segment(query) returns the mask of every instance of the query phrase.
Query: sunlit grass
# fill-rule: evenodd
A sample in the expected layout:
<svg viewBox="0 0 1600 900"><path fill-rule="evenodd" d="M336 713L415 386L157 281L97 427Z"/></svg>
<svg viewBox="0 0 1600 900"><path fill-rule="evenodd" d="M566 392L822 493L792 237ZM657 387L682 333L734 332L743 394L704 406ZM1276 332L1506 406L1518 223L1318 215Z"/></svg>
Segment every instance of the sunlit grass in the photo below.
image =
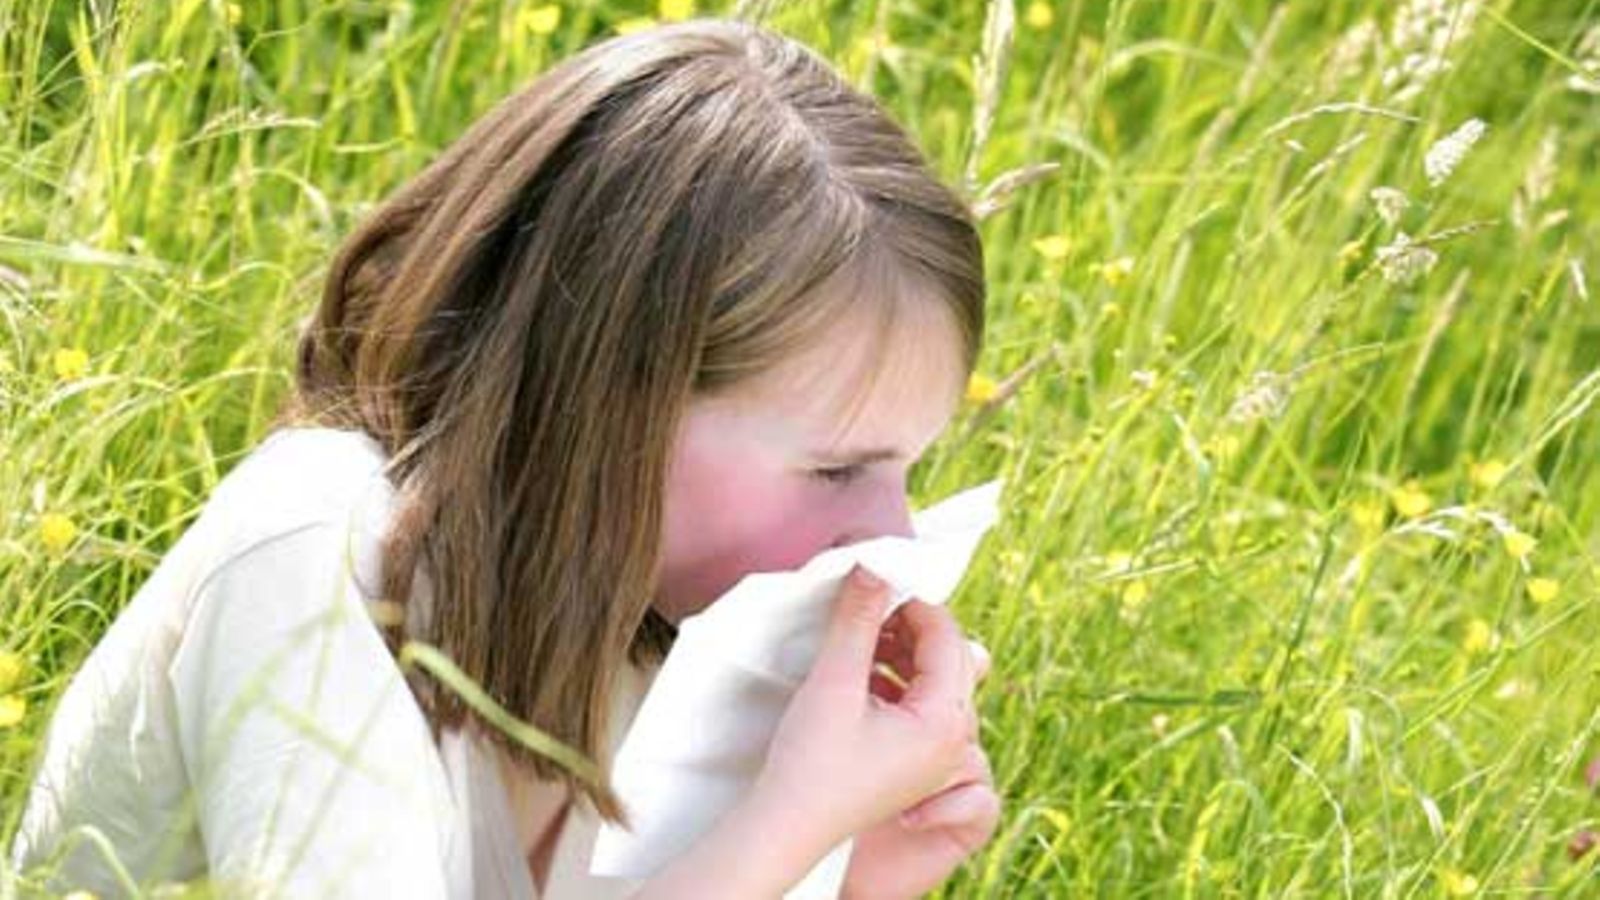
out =
<svg viewBox="0 0 1600 900"><path fill-rule="evenodd" d="M984 691L985 738L1007 806L999 834L947 888L945 896L1432 896L1494 891L1580 897L1597 890L1596 852L1569 853L1600 813L1583 769L1600 751L1600 479L1600 29L1600 3L1507 2L1429 19L1430 3L1269 4L1020 2L1011 18L975 2L769 3L776 26L816 47L884 102L983 211L991 296L987 347L962 421L914 474L924 500L996 475L1007 479L1003 516L953 607L995 657ZM0 2L0 510L0 834L10 838L50 706L83 656L230 467L257 440L287 387L294 327L314 304L328 252L365 212L497 100L557 58L609 33L708 11L704 3L464 4L151 2L82 4ZM1439 145L1474 119L1485 125L1475 140Z"/></svg>

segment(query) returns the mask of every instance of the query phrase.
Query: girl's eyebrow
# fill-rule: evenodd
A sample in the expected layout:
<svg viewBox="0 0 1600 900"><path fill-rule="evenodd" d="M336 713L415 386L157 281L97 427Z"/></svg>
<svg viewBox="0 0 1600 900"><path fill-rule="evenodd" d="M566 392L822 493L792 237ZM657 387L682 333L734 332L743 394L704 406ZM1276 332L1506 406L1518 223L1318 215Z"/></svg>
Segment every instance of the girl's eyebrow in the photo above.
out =
<svg viewBox="0 0 1600 900"><path fill-rule="evenodd" d="M814 454L819 461L833 465L865 465L881 461L897 459L901 455L897 450L890 448L871 448L869 449L856 449L830 452L824 451Z"/></svg>

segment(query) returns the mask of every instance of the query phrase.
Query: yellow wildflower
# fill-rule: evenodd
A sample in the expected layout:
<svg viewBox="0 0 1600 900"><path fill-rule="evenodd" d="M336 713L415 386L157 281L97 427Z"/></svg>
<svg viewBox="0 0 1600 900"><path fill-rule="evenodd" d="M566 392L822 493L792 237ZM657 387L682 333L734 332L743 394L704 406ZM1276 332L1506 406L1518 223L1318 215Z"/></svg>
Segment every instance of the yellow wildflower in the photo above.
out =
<svg viewBox="0 0 1600 900"><path fill-rule="evenodd" d="M1446 891L1450 896L1457 897L1471 896L1479 891L1479 881L1470 874L1458 872L1452 869L1444 869L1441 873L1441 881Z"/></svg>
<svg viewBox="0 0 1600 900"><path fill-rule="evenodd" d="M653 27L657 24L656 20L649 16L639 16L622 20L616 24L615 31L621 35L627 35Z"/></svg>
<svg viewBox="0 0 1600 900"><path fill-rule="evenodd" d="M1108 285L1114 288L1120 286L1133 274L1134 260L1132 256L1126 256L1091 265L1091 274L1095 274L1102 278Z"/></svg>
<svg viewBox="0 0 1600 900"><path fill-rule="evenodd" d="M226 7L226 13L228 24L233 27L237 27L241 22L243 14L241 5L236 2L229 2Z"/></svg>
<svg viewBox="0 0 1600 900"><path fill-rule="evenodd" d="M1066 258L1071 252L1073 243L1071 238L1063 234L1055 234L1036 238L1031 243L1032 248L1047 260L1054 262Z"/></svg>
<svg viewBox="0 0 1600 900"><path fill-rule="evenodd" d="M1492 459L1473 464L1470 468L1470 477L1473 483L1478 487L1485 490L1493 489L1501 482L1507 473L1508 469L1506 463Z"/></svg>
<svg viewBox="0 0 1600 900"><path fill-rule="evenodd" d="M60 553L70 546L77 534L78 528L69 517L58 513L48 513L41 517L39 528L40 539L47 550L53 553Z"/></svg>
<svg viewBox="0 0 1600 900"><path fill-rule="evenodd" d="M1121 309L1119 305L1114 302L1108 302L1103 304L1100 311L1102 318L1109 320L1118 318L1121 313Z"/></svg>
<svg viewBox="0 0 1600 900"><path fill-rule="evenodd" d="M1362 255L1363 245L1360 240L1353 240L1342 245L1338 252L1338 259L1344 266L1352 266L1359 261Z"/></svg>
<svg viewBox="0 0 1600 900"><path fill-rule="evenodd" d="M53 367L56 374L62 381L72 381L83 377L87 372L89 358L84 350L77 348L63 348L55 351L53 358Z"/></svg>
<svg viewBox="0 0 1600 900"><path fill-rule="evenodd" d="M556 4L546 4L527 9L524 15L525 26L534 34L543 36L553 34L559 26L562 16L562 8Z"/></svg>
<svg viewBox="0 0 1600 900"><path fill-rule="evenodd" d="M1523 560L1532 552L1537 543L1535 538L1519 530L1512 529L1502 533L1503 545L1509 555L1518 560Z"/></svg>
<svg viewBox="0 0 1600 900"><path fill-rule="evenodd" d="M1361 501L1352 504L1350 508L1350 518L1362 531L1376 531L1382 529L1384 522L1384 508L1379 502L1369 501Z"/></svg>
<svg viewBox="0 0 1600 900"><path fill-rule="evenodd" d="M25 716L27 708L26 700L19 696L12 694L0 697L0 728L8 728L19 724Z"/></svg>
<svg viewBox="0 0 1600 900"><path fill-rule="evenodd" d="M1535 577L1527 581L1525 589L1530 600L1537 605L1543 605L1554 599L1559 594L1560 584L1556 579L1545 577Z"/></svg>
<svg viewBox="0 0 1600 900"><path fill-rule="evenodd" d="M1468 623L1462 642L1463 649L1470 654L1479 654L1493 649L1498 645L1499 637L1489 624L1481 618L1474 618Z"/></svg>
<svg viewBox="0 0 1600 900"><path fill-rule="evenodd" d="M9 691L19 682L25 670L25 664L21 656L14 652L6 650L0 650L0 694Z"/></svg>
<svg viewBox="0 0 1600 900"><path fill-rule="evenodd" d="M1034 0L1026 9L1024 16L1024 21L1027 26L1036 30L1048 29L1054 20L1054 14L1050 4L1044 0Z"/></svg>
<svg viewBox="0 0 1600 900"><path fill-rule="evenodd" d="M1390 492L1390 500L1397 512L1402 516L1412 518L1424 515L1432 509L1432 499L1423 491L1415 479L1410 479Z"/></svg>
<svg viewBox="0 0 1600 900"><path fill-rule="evenodd" d="M1137 609L1143 605L1150 595L1150 591L1147 582L1141 579L1129 581L1122 591L1121 598L1122 605L1129 609Z"/></svg>
<svg viewBox="0 0 1600 900"><path fill-rule="evenodd" d="M1131 554L1125 551L1113 551L1105 556L1104 560L1108 572L1113 573L1128 572L1131 568L1133 558Z"/></svg>
<svg viewBox="0 0 1600 900"><path fill-rule="evenodd" d="M965 397L968 402L974 404L982 404L990 402L997 396L999 385L994 379L980 373L974 372L970 377L967 385Z"/></svg>
<svg viewBox="0 0 1600 900"><path fill-rule="evenodd" d="M855 42L856 52L863 56L882 55L894 45L887 35L879 32L862 33Z"/></svg>
<svg viewBox="0 0 1600 900"><path fill-rule="evenodd" d="M659 0L658 7L658 14L661 19L667 21L679 21L690 18L694 13L694 0Z"/></svg>
<svg viewBox="0 0 1600 900"><path fill-rule="evenodd" d="M1207 448L1216 459L1227 462L1237 456L1242 447L1242 441L1239 436L1231 432L1225 432L1217 435L1208 442Z"/></svg>

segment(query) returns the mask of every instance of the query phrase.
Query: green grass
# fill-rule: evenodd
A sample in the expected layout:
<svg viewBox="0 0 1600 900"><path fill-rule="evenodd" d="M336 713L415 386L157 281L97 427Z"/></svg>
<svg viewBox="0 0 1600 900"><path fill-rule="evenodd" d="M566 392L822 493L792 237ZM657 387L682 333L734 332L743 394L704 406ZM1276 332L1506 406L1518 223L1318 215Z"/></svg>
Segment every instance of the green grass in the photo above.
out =
<svg viewBox="0 0 1600 900"><path fill-rule="evenodd" d="M985 219L992 311L982 371L997 380L1033 365L941 442L914 474L923 501L991 476L1007 479L1004 515L953 605L996 660L983 692L984 736L1007 807L998 835L947 887L944 896L1430 896L1471 891L1593 897L1597 855L1572 862L1565 846L1600 816L1581 769L1600 747L1600 178L1600 95L1576 90L1600 2L1493 2L1454 34L1449 69L1396 97L1392 4L1368 0L1294 4L1059 1L1042 27L1020 9L1013 39L984 41L984 3L775 3L774 25L816 47L889 105L948 179L973 190L1025 165L1058 165ZM0 706L27 703L20 722L0 731L0 833L9 841L50 706L79 661L263 427L287 389L295 322L313 307L330 249L370 208L505 93L648 6L600 1L568 6L552 36L535 35L517 4L170 0L102 3L0 0L0 646L26 662ZM1428 242L1438 264L1412 284L1391 284L1377 264L1396 231L1378 217L1367 192L1387 184L1411 198L1397 227ZM1423 161L1433 142L1475 116L1489 128L1443 184L1430 186ZM1339 70L1335 48L1369 17L1379 41ZM86 351L83 374L55 371L58 349ZM58 550L44 536L69 520L77 532ZM1556 596L1536 604L1527 587L1552 578ZM1538 540L1520 560L1508 529Z"/></svg>

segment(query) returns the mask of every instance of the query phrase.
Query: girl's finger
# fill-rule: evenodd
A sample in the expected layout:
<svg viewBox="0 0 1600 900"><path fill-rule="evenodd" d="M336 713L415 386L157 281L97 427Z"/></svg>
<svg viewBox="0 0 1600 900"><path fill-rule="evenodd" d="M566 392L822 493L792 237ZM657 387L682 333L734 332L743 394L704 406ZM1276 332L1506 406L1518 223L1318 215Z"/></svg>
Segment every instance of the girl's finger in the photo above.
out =
<svg viewBox="0 0 1600 900"><path fill-rule="evenodd" d="M906 674L914 670L911 647L902 633L898 609L890 617L880 635L875 661L886 665L904 681ZM968 638L968 643L971 656L971 669L974 687L983 680L993 666L991 656L982 642Z"/></svg>
<svg viewBox="0 0 1600 900"><path fill-rule="evenodd" d="M965 753L959 766L942 781L937 789L921 798L924 801L966 785L977 784L993 784L992 773L986 756L977 740L968 743Z"/></svg>
<svg viewBox="0 0 1600 900"><path fill-rule="evenodd" d="M990 669L992 660L985 646L972 638L968 642L973 653L975 664L975 682L981 682Z"/></svg>
<svg viewBox="0 0 1600 900"><path fill-rule="evenodd" d="M992 772L988 758L978 741L974 739L968 745L961 766L945 783L942 790L949 790L964 784L977 783L993 784Z"/></svg>
<svg viewBox="0 0 1600 900"><path fill-rule="evenodd" d="M910 643L914 669L904 701L910 705L929 704L941 706L953 703L965 704L970 693L970 677L966 670L968 653L954 619L946 608L913 598L902 604L905 632Z"/></svg>
<svg viewBox="0 0 1600 900"><path fill-rule="evenodd" d="M808 680L832 690L861 690L860 685L868 684L878 638L888 604L889 588L884 582L858 564L843 581L836 595L824 639Z"/></svg>
<svg viewBox="0 0 1600 900"><path fill-rule="evenodd" d="M976 842L981 844L998 821L1001 810L1000 798L990 784L979 782L970 782L953 787L924 800L902 812L900 816L901 824L908 829L921 830L936 828L970 829L983 836Z"/></svg>

